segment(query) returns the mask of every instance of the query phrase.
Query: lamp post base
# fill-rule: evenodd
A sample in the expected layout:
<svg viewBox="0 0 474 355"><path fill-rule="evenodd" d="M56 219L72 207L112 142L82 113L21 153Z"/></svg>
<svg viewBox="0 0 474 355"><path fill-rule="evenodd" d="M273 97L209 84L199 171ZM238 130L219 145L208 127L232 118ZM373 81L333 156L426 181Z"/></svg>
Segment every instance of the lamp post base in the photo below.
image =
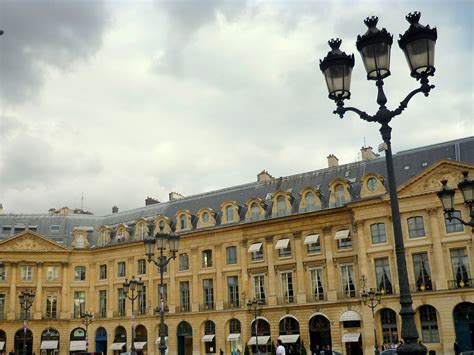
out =
<svg viewBox="0 0 474 355"><path fill-rule="evenodd" d="M427 353L427 347L422 344L418 343L414 342L416 343L404 343L397 348L397 354L416 355L426 355Z"/></svg>

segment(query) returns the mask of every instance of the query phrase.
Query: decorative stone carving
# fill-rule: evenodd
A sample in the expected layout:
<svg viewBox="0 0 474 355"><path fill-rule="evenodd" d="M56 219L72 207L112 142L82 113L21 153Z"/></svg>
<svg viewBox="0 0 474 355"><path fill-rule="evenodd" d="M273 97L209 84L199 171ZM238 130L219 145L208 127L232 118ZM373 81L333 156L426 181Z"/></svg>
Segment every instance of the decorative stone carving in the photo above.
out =
<svg viewBox="0 0 474 355"><path fill-rule="evenodd" d="M64 251L64 250L54 246L51 242L51 244L46 241L41 240L40 238L36 238L32 236L25 236L23 237L17 238L6 243L2 247L2 251L10 251L17 252L15 251L28 252L37 252L60 251Z"/></svg>

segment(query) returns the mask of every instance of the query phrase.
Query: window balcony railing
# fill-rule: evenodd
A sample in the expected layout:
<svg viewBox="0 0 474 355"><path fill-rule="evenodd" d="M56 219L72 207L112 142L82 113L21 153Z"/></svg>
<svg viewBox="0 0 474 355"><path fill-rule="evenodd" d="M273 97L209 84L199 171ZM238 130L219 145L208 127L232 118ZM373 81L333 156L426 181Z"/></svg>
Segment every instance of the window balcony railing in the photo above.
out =
<svg viewBox="0 0 474 355"><path fill-rule="evenodd" d="M277 299L277 304L280 305L291 304L295 302L295 297L293 296L278 296Z"/></svg>
<svg viewBox="0 0 474 355"><path fill-rule="evenodd" d="M191 305L189 304L182 304L176 307L176 313L183 313L190 312L191 310Z"/></svg>
<svg viewBox="0 0 474 355"><path fill-rule="evenodd" d="M236 300L232 302L228 302L224 303L224 309L238 309L240 308L240 304L239 300Z"/></svg>
<svg viewBox="0 0 474 355"><path fill-rule="evenodd" d="M113 314L114 317L126 317L126 313L125 310L120 310L122 311L114 311Z"/></svg>
<svg viewBox="0 0 474 355"><path fill-rule="evenodd" d="M448 283L448 289L456 289L469 288L473 288L474 286L474 279L464 279L462 280L449 280Z"/></svg>
<svg viewBox="0 0 474 355"><path fill-rule="evenodd" d="M325 293L320 293L318 294L308 294L306 298L307 302L314 302L323 301L327 300L327 297Z"/></svg>
<svg viewBox="0 0 474 355"><path fill-rule="evenodd" d="M352 291L341 291L337 292L337 299L339 300L351 298L356 298L358 297L358 293L354 290L350 290Z"/></svg>
<svg viewBox="0 0 474 355"><path fill-rule="evenodd" d="M214 302L207 302L203 304L200 304L199 307L199 311L203 311L214 310Z"/></svg>
<svg viewBox="0 0 474 355"><path fill-rule="evenodd" d="M53 320L57 319L57 312L55 311L51 312L47 312L43 315L43 319L46 320Z"/></svg>
<svg viewBox="0 0 474 355"><path fill-rule="evenodd" d="M102 318L100 319L107 318L107 310L105 309L101 310L100 311L95 313L95 317L98 318Z"/></svg>
<svg viewBox="0 0 474 355"><path fill-rule="evenodd" d="M382 296L392 295L396 294L396 291L394 286L392 286L390 287L377 289L377 291L381 293Z"/></svg>
<svg viewBox="0 0 474 355"><path fill-rule="evenodd" d="M410 288L411 292L415 293L424 292L429 292L434 291L436 290L435 283L433 282L428 282L430 283L418 284L410 284Z"/></svg>

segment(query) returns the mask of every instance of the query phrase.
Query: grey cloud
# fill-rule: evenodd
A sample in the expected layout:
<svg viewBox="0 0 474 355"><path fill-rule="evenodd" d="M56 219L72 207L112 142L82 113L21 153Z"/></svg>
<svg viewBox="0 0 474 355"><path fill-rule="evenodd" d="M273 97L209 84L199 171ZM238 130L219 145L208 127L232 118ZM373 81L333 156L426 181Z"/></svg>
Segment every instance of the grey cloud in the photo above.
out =
<svg viewBox="0 0 474 355"><path fill-rule="evenodd" d="M106 9L103 1L62 1L54 0L32 1L15 1L8 0L0 2L0 23L5 33L0 40L1 94L7 104L18 104L33 98L41 88L44 81L45 69L52 68L63 70L68 70L77 62L88 58L100 48L107 21Z"/></svg>

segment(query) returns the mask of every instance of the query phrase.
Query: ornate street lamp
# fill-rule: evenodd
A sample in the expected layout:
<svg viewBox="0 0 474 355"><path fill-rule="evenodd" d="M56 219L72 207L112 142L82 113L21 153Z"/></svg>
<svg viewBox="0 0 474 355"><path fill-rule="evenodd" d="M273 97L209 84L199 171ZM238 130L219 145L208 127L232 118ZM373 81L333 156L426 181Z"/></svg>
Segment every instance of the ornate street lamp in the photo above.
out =
<svg viewBox="0 0 474 355"><path fill-rule="evenodd" d="M469 171L463 171L463 180L458 183L458 187L462 194L465 203L468 207L469 211L470 220L466 221L454 215L455 210L454 203L455 189L451 189L447 187L448 180L441 180L442 188L437 194L440 199L445 213L449 221L452 221L453 219L457 220L463 224L471 227L474 233L474 181L468 178Z"/></svg>
<svg viewBox="0 0 474 355"><path fill-rule="evenodd" d="M364 305L368 306L371 310L373 319L374 331L374 351L375 355L378 355L379 353L376 329L375 314L375 308L380 304L382 295L381 292L375 290L371 288L367 293L365 289L364 289L361 295L362 300Z"/></svg>
<svg viewBox="0 0 474 355"><path fill-rule="evenodd" d="M154 224L150 224L149 229L149 235L144 240L145 254L149 263L152 262L160 269L160 304L159 308L160 318L160 338L159 349L161 355L165 355L167 347L165 340L166 335L165 332L164 315L167 307L166 307L163 293L164 291L164 282L163 277L164 271L167 265L171 260L175 259L178 249L180 237L178 234L172 232L168 233L164 232L165 223L161 222L159 226L160 231L154 235ZM155 244L160 254L157 260L153 259L155 250ZM169 246L170 256L163 255L165 251L168 243Z"/></svg>
<svg viewBox="0 0 474 355"><path fill-rule="evenodd" d="M131 302L132 306L131 315L131 335L132 341L130 350L132 355L136 354L135 346L134 321L134 315L135 317L134 308L134 301L139 298L143 289L144 282L140 279L142 278L136 279L133 275L132 278L129 282L127 278L123 284L124 294Z"/></svg>
<svg viewBox="0 0 474 355"><path fill-rule="evenodd" d="M94 318L94 317L93 313L89 312L86 312L81 314L82 322L85 325L86 329L86 352L88 352L89 339L88 336L88 327L92 322Z"/></svg>
<svg viewBox="0 0 474 355"><path fill-rule="evenodd" d="M383 80L390 75L390 51L393 37L384 29L380 30L376 27L378 21L378 17L370 17L364 21L368 28L367 32L357 38L356 46L360 53L367 73L368 80L374 80L378 90L377 101L379 109L373 116L354 107L344 107L344 100L350 98L350 76L354 63L352 55L347 55L339 49L341 43L340 39L328 41L332 49L324 59L320 61L320 68L326 79L330 99L334 100L337 106L334 112L342 118L347 111L355 112L361 119L381 124L380 132L383 138L384 144L392 217L395 240L397 265L399 280L402 327L402 336L404 343L398 349L398 354L426 354L427 348L417 342L418 334L414 318L415 314L412 305L412 298L410 293L402 232L391 145L391 128L389 124L394 117L400 115L414 95L422 93L427 97L434 86L429 84L428 76L434 76L434 50L437 37L437 29L419 24L420 12L407 14L406 19L410 24L409 28L400 38L398 42L400 47L404 51L410 70L411 76L420 81L420 87L410 92L394 111L386 108L387 99L383 90Z"/></svg>
<svg viewBox="0 0 474 355"><path fill-rule="evenodd" d="M19 297L19 301L21 309L23 312L23 318L24 338L23 351L25 355L27 354L27 334L28 312L31 307L32 307L34 298L35 296L34 292L31 290L25 290L20 292Z"/></svg>
<svg viewBox="0 0 474 355"><path fill-rule="evenodd" d="M260 351L258 341L258 336L257 323L258 319L257 318L264 304L264 302L262 299L258 299L254 298L254 299L248 301L247 304L248 309L249 313L253 314L254 316L254 323L255 335L257 354L260 355Z"/></svg>

